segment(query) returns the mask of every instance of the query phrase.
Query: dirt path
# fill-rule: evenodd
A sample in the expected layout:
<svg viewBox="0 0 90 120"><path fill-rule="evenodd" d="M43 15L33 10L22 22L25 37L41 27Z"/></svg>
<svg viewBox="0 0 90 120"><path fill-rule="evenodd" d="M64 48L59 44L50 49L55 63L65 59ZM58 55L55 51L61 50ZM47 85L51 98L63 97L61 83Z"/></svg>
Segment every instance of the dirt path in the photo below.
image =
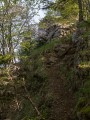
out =
<svg viewBox="0 0 90 120"><path fill-rule="evenodd" d="M49 86L51 91L53 95L53 101L51 113L51 117L50 120L73 120L71 119L72 117L72 113L74 106L74 98L73 94L71 90L69 90L67 83L67 79L62 75L60 75L60 65L58 65L57 63L53 65L51 65L51 67L47 69L48 73L49 80L50 84L50 86Z"/></svg>

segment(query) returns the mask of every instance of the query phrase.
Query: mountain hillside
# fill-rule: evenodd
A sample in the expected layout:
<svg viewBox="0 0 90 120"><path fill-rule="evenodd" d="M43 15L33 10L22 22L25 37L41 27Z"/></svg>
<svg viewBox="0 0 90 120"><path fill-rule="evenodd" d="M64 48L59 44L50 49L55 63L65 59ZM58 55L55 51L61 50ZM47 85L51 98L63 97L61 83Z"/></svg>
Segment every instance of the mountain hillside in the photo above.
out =
<svg viewBox="0 0 90 120"><path fill-rule="evenodd" d="M0 120L90 120L90 0L52 0L54 1L48 0L0 0ZM41 19L39 23L34 23L35 15L36 17L41 9L41 11L45 10L45 16Z"/></svg>

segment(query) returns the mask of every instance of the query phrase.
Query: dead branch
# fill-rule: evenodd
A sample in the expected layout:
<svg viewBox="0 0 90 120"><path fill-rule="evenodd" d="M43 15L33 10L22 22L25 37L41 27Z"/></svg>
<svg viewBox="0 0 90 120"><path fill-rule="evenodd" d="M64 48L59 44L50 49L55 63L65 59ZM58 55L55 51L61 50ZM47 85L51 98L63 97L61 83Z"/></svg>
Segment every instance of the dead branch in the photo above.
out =
<svg viewBox="0 0 90 120"><path fill-rule="evenodd" d="M24 86L23 86L25 91L27 95L28 100L30 101L33 107L38 115L38 116L42 117L41 113L40 112L36 106L36 105L33 101L30 95L28 90L27 89L25 85L25 81L23 77L23 80Z"/></svg>

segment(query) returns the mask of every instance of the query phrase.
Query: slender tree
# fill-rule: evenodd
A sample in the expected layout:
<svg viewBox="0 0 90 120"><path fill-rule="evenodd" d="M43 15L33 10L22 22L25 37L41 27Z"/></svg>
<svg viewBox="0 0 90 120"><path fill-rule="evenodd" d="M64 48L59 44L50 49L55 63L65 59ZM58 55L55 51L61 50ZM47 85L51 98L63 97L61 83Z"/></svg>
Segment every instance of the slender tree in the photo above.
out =
<svg viewBox="0 0 90 120"><path fill-rule="evenodd" d="M79 22L83 21L83 9L82 0L78 0L79 12Z"/></svg>

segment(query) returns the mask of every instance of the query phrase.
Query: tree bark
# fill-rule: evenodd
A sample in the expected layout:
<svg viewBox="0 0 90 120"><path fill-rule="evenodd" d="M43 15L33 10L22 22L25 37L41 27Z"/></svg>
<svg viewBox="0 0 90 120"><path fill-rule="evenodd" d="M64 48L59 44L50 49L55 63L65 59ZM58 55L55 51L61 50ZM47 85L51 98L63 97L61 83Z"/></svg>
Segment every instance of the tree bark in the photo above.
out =
<svg viewBox="0 0 90 120"><path fill-rule="evenodd" d="M2 44L1 42L2 46L1 45L2 48L2 55L5 55L5 39L4 34L5 36L4 31L4 25L3 22L1 26L2 38Z"/></svg>
<svg viewBox="0 0 90 120"><path fill-rule="evenodd" d="M83 20L83 11L82 0L78 0L79 12L79 22L82 22Z"/></svg>

